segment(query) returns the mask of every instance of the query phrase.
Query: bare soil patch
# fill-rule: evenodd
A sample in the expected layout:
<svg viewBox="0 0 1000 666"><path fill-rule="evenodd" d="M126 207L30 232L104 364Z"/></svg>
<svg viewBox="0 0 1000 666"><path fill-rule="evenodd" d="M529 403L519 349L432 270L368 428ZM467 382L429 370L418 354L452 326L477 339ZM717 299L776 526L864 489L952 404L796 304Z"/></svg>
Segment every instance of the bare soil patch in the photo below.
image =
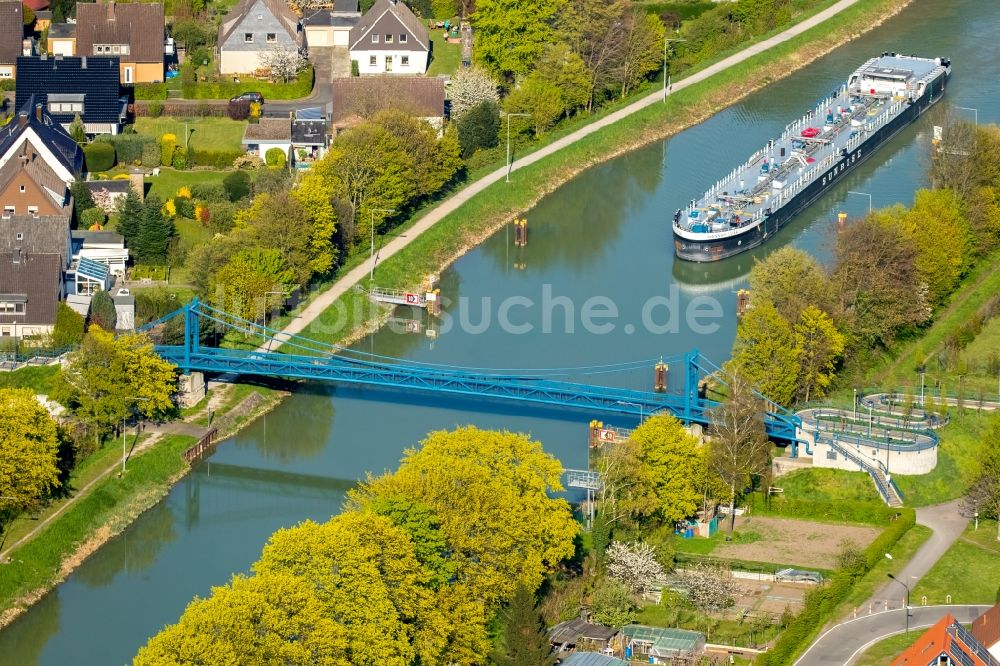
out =
<svg viewBox="0 0 1000 666"><path fill-rule="evenodd" d="M842 541L849 540L864 548L880 534L880 529L873 527L831 524L769 517L738 517L737 529L745 533L756 533L760 538L750 543L720 543L711 554L719 557L830 569L835 568L837 555Z"/></svg>

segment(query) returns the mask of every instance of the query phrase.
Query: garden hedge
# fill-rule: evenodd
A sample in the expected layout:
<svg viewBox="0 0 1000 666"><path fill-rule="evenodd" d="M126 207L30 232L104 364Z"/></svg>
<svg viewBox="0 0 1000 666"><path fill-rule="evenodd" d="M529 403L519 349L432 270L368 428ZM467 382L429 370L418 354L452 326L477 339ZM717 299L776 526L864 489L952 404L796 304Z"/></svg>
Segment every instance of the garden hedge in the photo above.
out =
<svg viewBox="0 0 1000 666"><path fill-rule="evenodd" d="M116 163L116 155L115 148L112 144L105 142L94 142L83 146L83 150L85 159L85 166L87 171L93 173L106 171L114 167Z"/></svg>
<svg viewBox="0 0 1000 666"><path fill-rule="evenodd" d="M202 82L184 87L183 94L185 99L228 100L245 92L260 92L266 100L293 99L306 97L312 92L314 73L311 66L299 73L297 80L287 83L275 83L251 79L237 83L229 81L225 82Z"/></svg>
<svg viewBox="0 0 1000 666"><path fill-rule="evenodd" d="M219 169L226 169L231 168L235 159L245 152L241 150L196 150L193 151L193 164L199 166L213 167Z"/></svg>

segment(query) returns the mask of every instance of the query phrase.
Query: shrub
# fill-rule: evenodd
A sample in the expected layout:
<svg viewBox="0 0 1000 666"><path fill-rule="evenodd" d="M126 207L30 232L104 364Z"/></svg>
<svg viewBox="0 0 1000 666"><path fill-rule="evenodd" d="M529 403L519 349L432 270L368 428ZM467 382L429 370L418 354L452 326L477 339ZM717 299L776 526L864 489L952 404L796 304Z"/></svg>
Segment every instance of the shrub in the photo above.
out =
<svg viewBox="0 0 1000 666"><path fill-rule="evenodd" d="M224 201L228 201L229 197L226 190L222 184L214 183L200 183L192 186L191 191L192 197L198 200L211 202Z"/></svg>
<svg viewBox="0 0 1000 666"><path fill-rule="evenodd" d="M284 168L286 165L287 157L283 149L276 147L274 147L267 150L265 156L265 161L268 166L279 168Z"/></svg>
<svg viewBox="0 0 1000 666"><path fill-rule="evenodd" d="M186 170L189 166L187 157L188 151L182 147L178 146L175 150L173 155L172 164L173 167L178 170Z"/></svg>
<svg viewBox="0 0 1000 666"><path fill-rule="evenodd" d="M95 207L83 211L80 216L80 225L83 229L88 230L103 226L107 220L105 212L99 207Z"/></svg>
<svg viewBox="0 0 1000 666"><path fill-rule="evenodd" d="M53 345L58 348L72 347L81 343L84 336L85 321L83 316L73 310L64 302L58 302L57 307L56 319L52 335Z"/></svg>
<svg viewBox="0 0 1000 666"><path fill-rule="evenodd" d="M190 219L195 219L195 203L189 198L176 197L178 198L173 199L176 209L177 216L178 216Z"/></svg>
<svg viewBox="0 0 1000 666"><path fill-rule="evenodd" d="M458 121L458 136L463 152L463 157L468 158L478 150L497 146L500 126L500 109L498 104L492 101L484 101L466 112Z"/></svg>
<svg viewBox="0 0 1000 666"><path fill-rule="evenodd" d="M223 187L228 197L229 201L235 202L243 199L250 195L251 187L251 179L249 174L244 171L236 171L227 175L223 181Z"/></svg>
<svg viewBox="0 0 1000 666"><path fill-rule="evenodd" d="M176 135L169 133L162 135L160 143L161 149L161 166L172 166L173 162L174 154L176 150Z"/></svg>
<svg viewBox="0 0 1000 666"><path fill-rule="evenodd" d="M160 166L161 162L161 148L155 140L143 145L141 157L141 166L148 168L152 168Z"/></svg>
<svg viewBox="0 0 1000 666"><path fill-rule="evenodd" d="M105 142L94 142L83 147L86 170L91 173L105 171L115 166L115 149L113 145Z"/></svg>
<svg viewBox="0 0 1000 666"><path fill-rule="evenodd" d="M121 134L117 135L101 135L94 141L108 143L114 146L116 154L116 158L119 163L126 164L138 164L142 162L143 158L143 153L146 145L155 144L155 139L148 136L136 134Z"/></svg>
<svg viewBox="0 0 1000 666"><path fill-rule="evenodd" d="M242 150L232 150L228 151L224 150L215 151L207 150L198 150L196 149L192 151L190 162L193 165L213 167L219 169L226 169L232 167L235 160L245 154Z"/></svg>
<svg viewBox="0 0 1000 666"><path fill-rule="evenodd" d="M248 79L236 84L231 81L209 82L200 82L184 90L185 97L191 99L226 100L248 91L259 91L266 100L295 99L308 96L312 89L314 76L313 67L307 67L299 73L296 80L288 83L272 82ZM220 106L221 113L225 111L225 106ZM182 112L176 115L186 115Z"/></svg>
<svg viewBox="0 0 1000 666"><path fill-rule="evenodd" d="M359 64L357 60L351 59L351 77L359 77L360 75Z"/></svg>
<svg viewBox="0 0 1000 666"><path fill-rule="evenodd" d="M138 83L134 85L134 96L135 100L161 100L166 99L167 95L166 83Z"/></svg>
<svg viewBox="0 0 1000 666"><path fill-rule="evenodd" d="M249 108L249 118L251 122L257 122L261 115L261 104L257 102L251 102Z"/></svg>
<svg viewBox="0 0 1000 666"><path fill-rule="evenodd" d="M151 101L147 106L147 112L150 117L156 118L161 116L163 112L164 108L164 104L159 101Z"/></svg>
<svg viewBox="0 0 1000 666"><path fill-rule="evenodd" d="M233 100L228 103L226 114L230 119L242 121L248 119L250 112L250 100L241 99L239 100Z"/></svg>
<svg viewBox="0 0 1000 666"><path fill-rule="evenodd" d="M233 167L237 169L257 169L264 166L264 161L259 156L254 154L245 153L238 156L233 162Z"/></svg>

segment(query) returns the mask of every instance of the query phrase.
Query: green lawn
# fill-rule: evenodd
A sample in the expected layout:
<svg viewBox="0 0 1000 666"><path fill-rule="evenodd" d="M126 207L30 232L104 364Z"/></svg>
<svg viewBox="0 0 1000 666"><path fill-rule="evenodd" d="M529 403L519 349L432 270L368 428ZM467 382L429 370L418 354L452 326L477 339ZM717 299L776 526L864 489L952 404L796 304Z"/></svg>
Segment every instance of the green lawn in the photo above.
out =
<svg viewBox="0 0 1000 666"><path fill-rule="evenodd" d="M881 500L868 473L822 468L812 468L796 471L774 480L773 485L782 488L784 496L797 499L807 499L817 501L858 501L877 502Z"/></svg>
<svg viewBox="0 0 1000 666"><path fill-rule="evenodd" d="M176 136L179 145L183 145L185 128L187 126L190 138L190 145L197 150L240 150L242 146L241 142L247 122L217 117L194 117L190 118L168 117L153 118L149 117L137 117L134 122L137 133L159 138L166 133L171 133Z"/></svg>
<svg viewBox="0 0 1000 666"><path fill-rule="evenodd" d="M58 371L58 366L27 367L11 372L0 372L0 388L29 388L40 394L50 394Z"/></svg>
<svg viewBox="0 0 1000 666"><path fill-rule="evenodd" d="M427 76L451 75L457 71L461 64L461 54L462 48L460 43L450 44L444 39L444 29L431 29L430 34L430 40L432 44L431 61L427 71Z"/></svg>
<svg viewBox="0 0 1000 666"><path fill-rule="evenodd" d="M977 531L971 523L962 535L917 585L911 597L916 604L922 603L922 597L926 595L928 604L942 604L946 602L946 595L951 595L951 604L995 603L1000 589L1000 543L997 539L997 521L981 520Z"/></svg>
<svg viewBox="0 0 1000 666"><path fill-rule="evenodd" d="M977 470L979 457L986 443L984 439L993 421L1000 416L987 413L980 415L973 412L958 414L953 412L951 423L938 431L942 439L939 447L937 464L933 471L925 475L909 476L892 474L903 495L906 506L923 506L945 502L961 496Z"/></svg>
<svg viewBox="0 0 1000 666"><path fill-rule="evenodd" d="M923 630L913 630L908 633L901 633L876 643L863 653L853 662L854 666L884 666L910 646L922 635Z"/></svg>
<svg viewBox="0 0 1000 666"><path fill-rule="evenodd" d="M150 185L146 196L154 195L163 200L173 197L179 188L183 186L190 187L197 184L220 184L229 172L225 171L200 170L180 171L168 168L161 168L159 175L145 178L145 183Z"/></svg>

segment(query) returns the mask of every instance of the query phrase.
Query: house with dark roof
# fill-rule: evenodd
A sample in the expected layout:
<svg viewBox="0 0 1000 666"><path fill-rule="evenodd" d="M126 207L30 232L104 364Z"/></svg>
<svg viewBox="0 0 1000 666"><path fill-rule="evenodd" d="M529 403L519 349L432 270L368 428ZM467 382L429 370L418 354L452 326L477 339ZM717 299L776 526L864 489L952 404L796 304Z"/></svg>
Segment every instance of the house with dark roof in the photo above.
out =
<svg viewBox="0 0 1000 666"><path fill-rule="evenodd" d="M1000 666L1000 661L989 652L987 648L959 623L951 613L947 613L939 621L920 636L915 643L892 661L892 666L924 666L931 664L942 666Z"/></svg>
<svg viewBox="0 0 1000 666"><path fill-rule="evenodd" d="M163 4L155 2L140 2L120 4L111 0L103 3L81 2L77 4L76 17L76 56L119 56L120 80L123 84L158 82L164 81L165 29Z"/></svg>
<svg viewBox="0 0 1000 666"><path fill-rule="evenodd" d="M19 109L33 95L53 120L67 128L76 115L81 115L88 135L105 134L117 134L127 118L128 99L121 94L119 79L120 57L111 56L51 57L18 57L17 66L19 74L16 85L16 104Z"/></svg>
<svg viewBox="0 0 1000 666"><path fill-rule="evenodd" d="M329 46L348 47L350 43L350 31L360 20L361 14L358 0L335 0L333 8L316 10L306 13L302 20L306 43L310 47L324 47Z"/></svg>
<svg viewBox="0 0 1000 666"><path fill-rule="evenodd" d="M19 0L0 0L0 80L16 78L16 62L18 57L24 55L25 44L22 5ZM29 55L31 52L31 43L29 39L27 46Z"/></svg>
<svg viewBox="0 0 1000 666"><path fill-rule="evenodd" d="M1000 602L974 620L971 627L972 636L989 651L992 656L1000 661Z"/></svg>
<svg viewBox="0 0 1000 666"><path fill-rule="evenodd" d="M83 153L79 146L59 123L50 115L41 100L30 94L19 107L18 116L0 130L0 169L12 160L20 162L27 157L36 156L44 161L49 169L67 186L80 175L83 169Z"/></svg>
<svg viewBox="0 0 1000 666"><path fill-rule="evenodd" d="M0 252L0 336L25 337L35 337L51 333L55 323L57 305L63 294L63 267L60 254L29 254L17 248L12 251Z"/></svg>
<svg viewBox="0 0 1000 666"><path fill-rule="evenodd" d="M377 0L351 31L349 50L351 60L358 62L358 69L361 74L386 74L401 75L424 74L429 61L430 45L429 34L423 23L404 2L397 0Z"/></svg>
<svg viewBox="0 0 1000 666"><path fill-rule="evenodd" d="M35 255L50 254L59 256L62 269L69 268L72 252L69 217L65 215L58 215L35 217L23 215L5 217L0 220L0 253L9 254L19 250L24 254Z"/></svg>
<svg viewBox="0 0 1000 666"><path fill-rule="evenodd" d="M266 50L275 48L298 49L303 46L303 34L299 19L289 8L285 0L242 0L225 16L219 27L217 47L219 65L221 74L252 74L263 67L258 56Z"/></svg>
<svg viewBox="0 0 1000 666"><path fill-rule="evenodd" d="M549 630L549 640L554 650L560 653L575 650L603 651L611 646L611 642L620 633L617 629L589 621L581 617L559 623Z"/></svg>
<svg viewBox="0 0 1000 666"><path fill-rule="evenodd" d="M323 157L329 145L329 127L321 108L308 108L296 111L291 124L291 146L293 162L297 168L309 168L310 163Z"/></svg>
<svg viewBox="0 0 1000 666"><path fill-rule="evenodd" d="M331 119L334 135L382 110L397 109L423 119L439 130L443 127L445 98L444 78L438 77L400 77L378 76L366 77L335 78L332 82L332 104Z"/></svg>

